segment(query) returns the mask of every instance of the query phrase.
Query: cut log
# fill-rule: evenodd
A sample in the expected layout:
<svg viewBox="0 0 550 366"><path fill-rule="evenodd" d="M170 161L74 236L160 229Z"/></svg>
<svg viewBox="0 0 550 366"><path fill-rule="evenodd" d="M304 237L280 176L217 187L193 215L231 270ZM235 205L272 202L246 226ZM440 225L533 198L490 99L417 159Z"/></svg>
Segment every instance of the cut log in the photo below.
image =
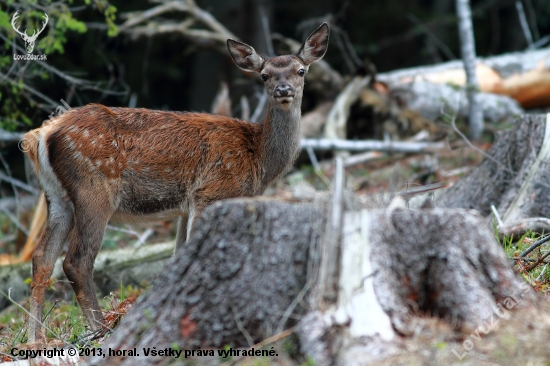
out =
<svg viewBox="0 0 550 366"><path fill-rule="evenodd" d="M487 316L499 310L499 303L514 295L523 300L517 307L529 307L535 297L531 290L512 270L511 265L483 219L464 210L434 210L412 211L402 208L390 210L347 212L344 216L342 252L332 260L341 259L337 305L323 312L317 311L306 314L307 309L320 309L307 297L320 262L320 238L325 226L323 215L327 210L321 205L258 199L239 199L217 202L207 208L199 219L196 231L187 246L179 250L148 292L137 303L103 346L104 352L110 349L138 349L142 357L110 357L89 359L87 365L144 365L168 362L168 357L145 358L142 350L154 345L157 349L206 350L228 347L247 347L294 325L295 319L304 316L297 327L303 351L319 365L354 365L379 354L379 348L357 345L367 339L376 339L398 348L398 335L409 338L416 330L414 319L431 314L448 321L462 329L472 329ZM359 347L363 358L352 357Z"/></svg>
<svg viewBox="0 0 550 366"><path fill-rule="evenodd" d="M522 114L524 108L544 107L550 105L550 53L548 49L509 54L487 58L477 58L476 75L480 86L479 101L482 106L484 119L488 121L496 122L513 118ZM461 117L467 118L469 106L465 91L466 79L462 63L458 60L432 66L426 66L400 70L377 75L377 80L386 84L391 94L395 95L404 107L419 111L425 118L433 120L439 117L444 110L456 110Z"/></svg>
<svg viewBox="0 0 550 366"><path fill-rule="evenodd" d="M491 212L491 205L495 205L504 225L508 227L516 225L519 221L534 217L550 217L550 197L548 193L550 182L550 114L546 115L525 115L520 117L510 130L502 132L497 136L497 140L487 152L488 157L465 178L458 181L446 192L440 203L446 207L458 207L477 210L484 216L489 216Z"/></svg>
<svg viewBox="0 0 550 366"><path fill-rule="evenodd" d="M431 120L436 120L440 118L443 113L452 114L456 113L463 118L467 118L469 107L468 99L464 90L448 84L435 84L423 81L418 81L413 83L396 85L391 89L393 94L396 95L406 108L417 111L425 118ZM508 96L488 93L478 93L477 97L481 105L484 119L491 122L498 122L507 121L525 113L519 105L517 101Z"/></svg>
<svg viewBox="0 0 550 366"><path fill-rule="evenodd" d="M543 107L550 105L550 50L546 48L541 50L532 50L524 52L513 53L487 58L477 58L476 74L479 81L481 91L485 93L495 93L509 96L515 99L525 108ZM426 66L399 70L377 75L378 80L388 83L393 87L418 82L428 82L432 84L446 84L460 86L466 86L466 78L462 63L457 60L433 66Z"/></svg>

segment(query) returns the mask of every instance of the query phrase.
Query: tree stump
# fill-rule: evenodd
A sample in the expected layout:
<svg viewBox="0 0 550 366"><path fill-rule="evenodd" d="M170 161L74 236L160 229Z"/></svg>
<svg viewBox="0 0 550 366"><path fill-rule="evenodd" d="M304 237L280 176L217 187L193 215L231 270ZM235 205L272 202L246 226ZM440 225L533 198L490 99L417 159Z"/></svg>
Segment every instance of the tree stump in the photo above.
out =
<svg viewBox="0 0 550 366"><path fill-rule="evenodd" d="M93 358L87 361L90 365L150 365L170 362L166 357L145 357L143 350L151 347L187 350L248 347L295 324L295 318L303 316L297 327L303 353L313 357L317 365L350 365L357 354L367 358L379 353L380 349L373 347L379 341L396 348L398 338L410 336L414 331L414 318L427 313L445 319L461 328L471 328L499 309L499 304L513 296L518 297L518 307L531 304L535 296L514 273L509 262L482 218L463 210L434 210L412 211L402 208L387 210L346 212L344 216L342 244L338 262L338 301L324 309L309 302L308 294L317 277L321 238L325 225L326 208L320 204L253 199L219 201L205 210L189 243L178 251L153 286L136 304L102 348L105 354L110 349L128 350L136 349L140 357L120 357Z"/></svg>
<svg viewBox="0 0 550 366"><path fill-rule="evenodd" d="M318 241L321 231L322 210L312 204L294 203L275 201L243 199L217 202L207 208L200 218L192 238L185 247L177 251L164 272L159 275L151 290L141 297L104 346L104 349L140 349L154 346L161 349L177 344L179 349L186 350L201 348L245 347L257 342L293 324L291 317L306 313L304 308L295 299L307 283L309 248ZM92 359L90 365L124 365L155 364L163 359L124 358Z"/></svg>
<svg viewBox="0 0 550 366"><path fill-rule="evenodd" d="M412 336L418 329L418 319L427 315L442 318L458 330L472 331L489 319L515 307L530 307L536 299L533 289L513 272L511 264L481 216L462 210L447 210L439 209L415 211L403 209L352 212L346 214L343 239L338 304L327 311L310 313L298 324L298 333L303 351L313 359L316 365L356 365L377 364L376 359L398 351L399 338Z"/></svg>
<svg viewBox="0 0 550 366"><path fill-rule="evenodd" d="M548 193L550 182L550 115L524 115L519 118L510 130L499 133L497 140L487 152L488 157L464 179L460 180L445 193L440 202L446 207L458 207L477 210L484 216L491 215L491 205L495 206L505 226L512 226L520 220L536 217L550 217L550 197Z"/></svg>

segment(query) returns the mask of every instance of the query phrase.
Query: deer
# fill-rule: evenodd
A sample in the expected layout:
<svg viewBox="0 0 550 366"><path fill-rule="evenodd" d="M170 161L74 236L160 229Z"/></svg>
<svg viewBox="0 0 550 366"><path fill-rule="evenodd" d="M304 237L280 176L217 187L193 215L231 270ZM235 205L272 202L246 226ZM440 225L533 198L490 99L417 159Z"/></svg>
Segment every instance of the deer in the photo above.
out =
<svg viewBox="0 0 550 366"><path fill-rule="evenodd" d="M201 212L210 204L218 200L259 195L272 183L290 170L300 150L300 124L304 79L310 65L323 57L328 47L329 27L325 22L309 35L299 50L294 54L271 57L261 56L251 46L233 39L227 39L227 49L234 63L245 72L253 72L261 76L268 98L266 118L257 124L229 117L204 113L163 111L135 108L109 107L95 103L72 109L47 121L40 127L24 134L23 149L31 162L46 199L47 213L45 228L33 253L28 342L33 343L42 339L41 324L45 292L56 261L68 239L68 248L63 263L63 270L71 285L88 326L93 331L101 331L104 319L98 304L93 281L94 261L100 249L106 226L111 221L130 223L178 218L175 256L190 238Z"/></svg>

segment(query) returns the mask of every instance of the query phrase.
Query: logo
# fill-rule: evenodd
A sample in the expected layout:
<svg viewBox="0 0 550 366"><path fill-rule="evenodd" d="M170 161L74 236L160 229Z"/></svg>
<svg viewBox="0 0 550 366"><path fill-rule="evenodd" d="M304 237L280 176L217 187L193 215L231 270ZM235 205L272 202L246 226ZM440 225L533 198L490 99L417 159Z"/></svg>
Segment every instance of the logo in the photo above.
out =
<svg viewBox="0 0 550 366"><path fill-rule="evenodd" d="M12 17L11 24L14 30L21 36L25 43L25 47L28 54L32 53L35 45L36 39L45 28L49 20L48 15L44 12L44 20L42 28L38 31L34 30L32 35L30 37L27 33L27 29L23 32L19 31L20 26L16 26L16 20L19 16L18 11Z"/></svg>

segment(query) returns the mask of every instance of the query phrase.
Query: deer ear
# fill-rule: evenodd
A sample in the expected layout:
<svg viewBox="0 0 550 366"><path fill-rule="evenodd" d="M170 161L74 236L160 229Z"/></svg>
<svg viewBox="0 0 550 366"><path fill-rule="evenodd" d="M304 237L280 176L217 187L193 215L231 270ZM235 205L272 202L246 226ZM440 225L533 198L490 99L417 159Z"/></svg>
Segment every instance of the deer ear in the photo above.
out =
<svg viewBox="0 0 550 366"><path fill-rule="evenodd" d="M327 23L323 23L323 24L310 34L300 49L297 54L305 63L307 65L319 60L324 56L328 47L329 35L329 28Z"/></svg>
<svg viewBox="0 0 550 366"><path fill-rule="evenodd" d="M261 56L257 54L253 47L241 42L229 39L227 41L227 47L230 54L232 58L236 65L245 71L254 72L260 72L264 60Z"/></svg>

